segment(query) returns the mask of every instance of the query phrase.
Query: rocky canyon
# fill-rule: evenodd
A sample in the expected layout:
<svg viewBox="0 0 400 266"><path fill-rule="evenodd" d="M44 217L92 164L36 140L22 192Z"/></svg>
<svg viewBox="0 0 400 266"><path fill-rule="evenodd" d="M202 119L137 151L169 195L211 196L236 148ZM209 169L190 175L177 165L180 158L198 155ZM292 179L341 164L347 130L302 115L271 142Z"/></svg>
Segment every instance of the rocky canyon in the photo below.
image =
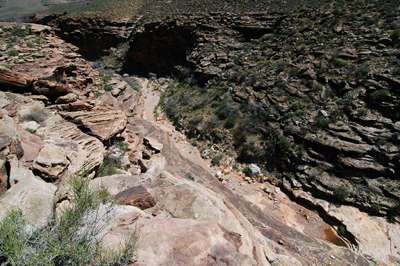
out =
<svg viewBox="0 0 400 266"><path fill-rule="evenodd" d="M93 261L76 262L71 255L60 252L48 259L49 265L351 265L400 265L400 214L399 173L400 113L399 109L400 63L400 10L397 1L287 1L124 1L93 0L73 3L46 2L45 7L19 21L0 22L0 221L0 265L23 265L30 254L42 254L37 243L52 249L43 239L57 233L68 212L79 207L79 195L97 195L94 203L90 201L78 223L68 229L73 243L79 243L87 233L96 247L119 252L121 247L133 239L133 243L118 260L108 264L93 255ZM22 248L15 254L8 249L3 232L12 210L18 210L24 222L10 222L16 225L22 224L29 248ZM32 260L30 265L44 265L37 261Z"/></svg>

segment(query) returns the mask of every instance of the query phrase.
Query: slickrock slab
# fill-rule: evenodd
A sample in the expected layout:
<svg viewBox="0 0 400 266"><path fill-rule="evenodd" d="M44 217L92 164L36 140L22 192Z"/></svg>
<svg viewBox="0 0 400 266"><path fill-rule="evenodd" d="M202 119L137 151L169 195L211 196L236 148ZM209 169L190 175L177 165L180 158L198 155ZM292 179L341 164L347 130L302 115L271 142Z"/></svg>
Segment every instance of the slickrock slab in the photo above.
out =
<svg viewBox="0 0 400 266"><path fill-rule="evenodd" d="M65 118L73 121L74 123L82 125L93 135L97 137L102 141L107 140L123 130L127 123L127 117L123 111L116 109L97 107L99 108L94 108L89 112L80 111L74 112L64 112L60 114Z"/></svg>
<svg viewBox="0 0 400 266"><path fill-rule="evenodd" d="M253 258L246 254L241 253L239 249L242 244L240 235L229 231L219 224L214 222L206 221L198 221L190 219L177 219L161 217L157 217L152 219L141 228L138 243L138 254L139 258L135 265L200 265L219 265L220 262L224 262L228 265L246 266L249 265L257 265Z"/></svg>

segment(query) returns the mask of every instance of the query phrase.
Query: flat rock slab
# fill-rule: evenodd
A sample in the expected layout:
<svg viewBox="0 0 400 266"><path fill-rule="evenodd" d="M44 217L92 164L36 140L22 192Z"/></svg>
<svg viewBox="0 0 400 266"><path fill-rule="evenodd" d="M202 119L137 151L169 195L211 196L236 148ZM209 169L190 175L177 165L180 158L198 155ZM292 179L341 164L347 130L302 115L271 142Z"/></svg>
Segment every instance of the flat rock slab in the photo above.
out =
<svg viewBox="0 0 400 266"><path fill-rule="evenodd" d="M153 207L156 203L154 199L151 195L147 190L146 188L140 185L135 187L129 188L123 191L116 195L116 203L122 205L129 205L137 207L141 209L142 210Z"/></svg>
<svg viewBox="0 0 400 266"><path fill-rule="evenodd" d="M138 266L147 265L226 265L241 266L256 265L256 262L249 255L241 253L239 249L241 245L241 235L228 231L224 227L217 223L208 221L200 221L189 219L179 219L160 217L156 217L147 222L140 230L138 245L138 260L134 265ZM224 262L224 264L219 263Z"/></svg>

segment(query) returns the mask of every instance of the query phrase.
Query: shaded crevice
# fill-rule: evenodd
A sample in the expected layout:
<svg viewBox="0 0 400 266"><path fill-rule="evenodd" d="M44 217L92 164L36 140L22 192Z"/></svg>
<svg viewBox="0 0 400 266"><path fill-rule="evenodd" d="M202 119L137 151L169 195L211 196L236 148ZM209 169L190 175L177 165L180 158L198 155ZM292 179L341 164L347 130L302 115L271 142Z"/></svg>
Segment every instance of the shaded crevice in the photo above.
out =
<svg viewBox="0 0 400 266"><path fill-rule="evenodd" d="M193 50L197 37L194 33L195 27L185 27L161 26L151 25L146 30L135 35L130 43L130 49L127 51L125 61L122 68L123 73L128 73L148 77L152 73L160 77L167 76L172 76L181 77L190 76L193 72L195 66L186 59Z"/></svg>
<svg viewBox="0 0 400 266"><path fill-rule="evenodd" d="M80 48L77 52L82 55L83 58L90 61L95 61L110 53L110 48L119 46L118 45L127 41L130 35L131 29L134 25L132 23L114 22L104 19L88 18L76 18L68 17L66 15L51 15L41 18L32 17L29 21L36 23L51 26L54 33L60 38Z"/></svg>

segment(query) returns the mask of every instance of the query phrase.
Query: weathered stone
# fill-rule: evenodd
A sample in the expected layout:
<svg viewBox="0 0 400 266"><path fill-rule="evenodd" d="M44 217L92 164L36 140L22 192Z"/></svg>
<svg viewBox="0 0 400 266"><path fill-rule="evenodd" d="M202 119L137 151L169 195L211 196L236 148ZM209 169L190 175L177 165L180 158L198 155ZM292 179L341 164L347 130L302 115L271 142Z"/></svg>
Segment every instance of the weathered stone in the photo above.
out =
<svg viewBox="0 0 400 266"><path fill-rule="evenodd" d="M136 186L123 191L116 195L116 203L122 205L129 205L137 207L143 210L149 208L153 207L156 203L154 199L144 186Z"/></svg>
<svg viewBox="0 0 400 266"><path fill-rule="evenodd" d="M204 158L208 159L210 157L211 151L210 149L206 149L201 152L201 157Z"/></svg>
<svg viewBox="0 0 400 266"><path fill-rule="evenodd" d="M32 86L32 84L36 79L30 76L14 71L8 69L3 67L0 67L0 85L13 89L26 89Z"/></svg>
<svg viewBox="0 0 400 266"><path fill-rule="evenodd" d="M59 116L53 116L46 120L46 126L38 129L38 134L42 134L56 145L62 148L69 162L68 172L73 174L84 173L88 175L95 169L101 165L103 161L104 145L97 139L82 132L75 124L66 121Z"/></svg>
<svg viewBox="0 0 400 266"><path fill-rule="evenodd" d="M116 134L122 131L125 127L127 123L127 117L123 111L115 109L109 108L100 107L96 107L89 112L82 111L72 112L64 112L60 114L67 119L71 119L74 123L82 125L92 134L98 137L102 141L106 140L112 137Z"/></svg>
<svg viewBox="0 0 400 266"><path fill-rule="evenodd" d="M261 174L261 170L258 166L254 164L251 164L248 166L247 173L250 177L256 177L260 175Z"/></svg>
<svg viewBox="0 0 400 266"><path fill-rule="evenodd" d="M54 81L46 80L39 80L35 82L34 81L32 91L35 93L51 97L54 96L58 96L65 95L72 92L72 88L67 84L59 83Z"/></svg>
<svg viewBox="0 0 400 266"><path fill-rule="evenodd" d="M177 219L166 218L162 217L156 217L147 222L140 230L140 234L138 242L138 260L135 264L142 265L205 265L222 261L230 265L257 265L251 256L242 253L240 249L242 242L240 235L227 230L222 226L214 222Z"/></svg>
<svg viewBox="0 0 400 266"><path fill-rule="evenodd" d="M1 159L0 160L0 196L2 195L7 191L8 187L8 176L6 166L6 161Z"/></svg>
<svg viewBox="0 0 400 266"><path fill-rule="evenodd" d="M48 33L51 29L51 27L49 26L43 25L32 23L29 24L31 25L29 29L31 33L38 34L44 32Z"/></svg>
<svg viewBox="0 0 400 266"><path fill-rule="evenodd" d="M151 162L147 160L139 159L138 162L142 173L148 172L146 171L148 170L151 163Z"/></svg>
<svg viewBox="0 0 400 266"><path fill-rule="evenodd" d="M69 164L69 162L63 149L60 147L53 144L46 144L40 151L33 164L33 169L39 173L44 178L56 179L60 177L58 176L65 171Z"/></svg>
<svg viewBox="0 0 400 266"><path fill-rule="evenodd" d="M16 184L0 197L0 220L4 217L8 210L9 210L13 207L19 207L23 212L24 218L34 226L39 227L48 221L48 219L53 217L54 206L53 199L55 193L57 189L55 185L45 182L39 178L29 175Z"/></svg>
<svg viewBox="0 0 400 266"><path fill-rule="evenodd" d="M163 146L162 144L155 139L150 137L144 137L143 141L144 145L145 145L151 149L155 150L156 152L160 152L162 150Z"/></svg>
<svg viewBox="0 0 400 266"><path fill-rule="evenodd" d="M76 101L78 98L78 96L74 93L69 93L63 96L61 96L54 102L58 104L61 103L68 103Z"/></svg>
<svg viewBox="0 0 400 266"><path fill-rule="evenodd" d="M39 127L40 125L35 121L26 121L24 122L19 124L23 129L32 133L36 132L36 131Z"/></svg>

